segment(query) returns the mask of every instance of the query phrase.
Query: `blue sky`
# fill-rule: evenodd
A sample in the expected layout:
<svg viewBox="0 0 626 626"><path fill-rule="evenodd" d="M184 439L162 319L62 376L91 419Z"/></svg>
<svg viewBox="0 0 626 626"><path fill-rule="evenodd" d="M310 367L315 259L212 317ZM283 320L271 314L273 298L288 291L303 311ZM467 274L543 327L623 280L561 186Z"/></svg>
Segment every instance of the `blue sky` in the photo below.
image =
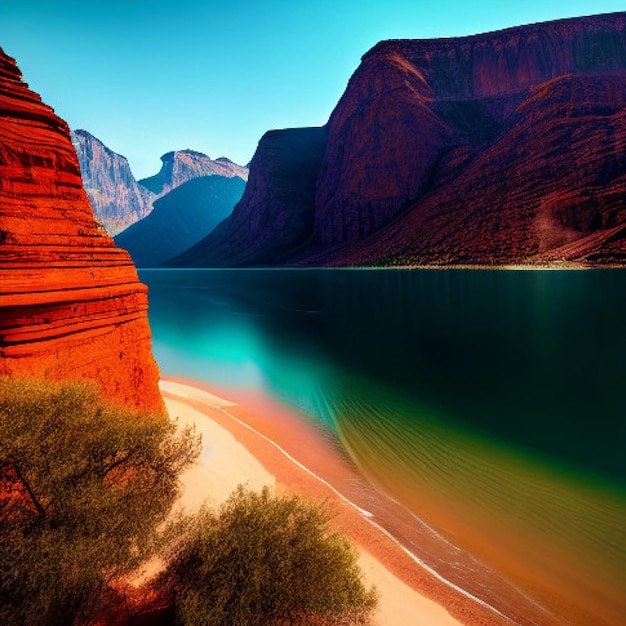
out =
<svg viewBox="0 0 626 626"><path fill-rule="evenodd" d="M268 129L325 124L362 55L381 39L460 36L553 19L624 10L624 1L534 0L512 3L495 0L380 0L254 1L168 0L0 0L0 47L17 59L26 80L71 126L89 130L113 150L127 156L138 179L159 170L161 154L174 149L194 148L215 158L224 155L243 165L249 161L262 134Z"/></svg>

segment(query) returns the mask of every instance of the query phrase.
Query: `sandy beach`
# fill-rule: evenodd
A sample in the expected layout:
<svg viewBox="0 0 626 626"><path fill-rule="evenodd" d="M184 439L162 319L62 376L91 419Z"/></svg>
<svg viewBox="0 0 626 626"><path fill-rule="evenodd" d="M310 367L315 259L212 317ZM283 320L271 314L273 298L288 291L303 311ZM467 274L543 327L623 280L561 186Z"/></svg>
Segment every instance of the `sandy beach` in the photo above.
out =
<svg viewBox="0 0 626 626"><path fill-rule="evenodd" d="M203 438L203 449L198 463L183 475L184 492L178 504L191 512L206 502L211 506L218 506L240 483L256 490L268 485L278 493L294 493L309 499L326 503L333 517L332 525L348 536L359 551L361 568L368 583L376 585L381 597L376 620L380 626L416 624L449 626L461 624L509 624L513 621L489 604L447 580L416 557L402 542L402 527L391 533L371 487L329 436L296 416L290 410L258 392L244 391L229 393L229 400L205 386L185 381L161 380L161 390L171 416L184 425L193 423Z"/></svg>

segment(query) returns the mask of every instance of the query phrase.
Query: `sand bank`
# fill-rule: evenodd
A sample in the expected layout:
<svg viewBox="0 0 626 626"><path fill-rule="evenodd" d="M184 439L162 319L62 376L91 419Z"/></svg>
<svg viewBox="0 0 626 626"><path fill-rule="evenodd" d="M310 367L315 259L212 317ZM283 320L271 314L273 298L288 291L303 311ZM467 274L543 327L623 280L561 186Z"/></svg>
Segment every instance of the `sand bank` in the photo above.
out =
<svg viewBox="0 0 626 626"><path fill-rule="evenodd" d="M229 401L196 384L164 379L160 386L170 414L183 424L194 423L203 436L203 449L199 463L184 474L185 492L180 503L188 510L196 510L205 500L211 505L219 505L239 483L256 490L267 484L280 493L293 493L318 501L326 501L333 516L333 525L350 537L361 553L360 564L368 582L376 585L381 595L380 609L377 618L379 626L485 624L511 624L498 609L445 579L413 555L401 541L402 529L392 533L372 489L332 439L285 407L257 392L243 391L228 393ZM425 542L434 540L424 535Z"/></svg>

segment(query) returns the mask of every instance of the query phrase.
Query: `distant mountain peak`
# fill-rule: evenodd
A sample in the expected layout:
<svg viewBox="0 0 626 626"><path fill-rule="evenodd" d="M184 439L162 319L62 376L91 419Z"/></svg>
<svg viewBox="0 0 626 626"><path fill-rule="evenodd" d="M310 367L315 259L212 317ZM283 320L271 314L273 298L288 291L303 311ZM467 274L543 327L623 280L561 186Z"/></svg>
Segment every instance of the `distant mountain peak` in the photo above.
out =
<svg viewBox="0 0 626 626"><path fill-rule="evenodd" d="M74 146L78 152L78 146L87 143L94 143L101 147L105 152L127 162L127 158L123 155L117 153L107 146L98 138L89 132L83 129L70 130L71 139Z"/></svg>
<svg viewBox="0 0 626 626"><path fill-rule="evenodd" d="M189 180L202 176L210 176L217 175L229 178L238 177L247 182L248 168L237 165L225 157L214 160L202 152L190 149L166 152L161 158L162 164L161 169L156 175L142 179L138 182L157 195L161 196Z"/></svg>
<svg viewBox="0 0 626 626"><path fill-rule="evenodd" d="M99 139L84 129L71 130L71 139L79 161L84 188L88 195L96 216L105 227L112 237L151 212L154 196L150 191L136 182L127 159L109 148Z"/></svg>
<svg viewBox="0 0 626 626"><path fill-rule="evenodd" d="M161 161L169 161L174 160L182 155L184 155L201 159L206 159L211 160L209 156L199 151L187 148L187 149L172 151L168 152L161 156Z"/></svg>

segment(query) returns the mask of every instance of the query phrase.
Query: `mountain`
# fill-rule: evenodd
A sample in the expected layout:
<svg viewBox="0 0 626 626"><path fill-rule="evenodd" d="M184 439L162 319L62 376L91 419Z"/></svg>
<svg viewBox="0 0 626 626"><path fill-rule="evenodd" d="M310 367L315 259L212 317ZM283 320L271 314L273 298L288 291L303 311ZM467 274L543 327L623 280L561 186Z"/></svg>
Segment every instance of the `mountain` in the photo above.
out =
<svg viewBox="0 0 626 626"><path fill-rule="evenodd" d="M109 400L144 409L162 410L162 402L158 387L159 372L151 353L151 338L147 315L147 287L138 281L136 270L128 254L117 247L94 217L88 198L82 186L80 169L67 124L24 83L15 62L0 49L0 375L15 377L37 377L53 379L90 379L95 381Z"/></svg>
<svg viewBox="0 0 626 626"><path fill-rule="evenodd" d="M98 139L83 129L70 133L79 160L84 187L90 199L95 214L111 236L116 236L132 225L141 221L152 212L155 201L188 181L202 177L214 176L247 181L248 168L235 164L224 156L214 160L201 153L190 150L170 152L161 157L163 164L159 174L136 182L126 158L112 151ZM210 232L215 225L212 221L194 217L202 203L200 196L203 188L202 183L178 195L171 201L160 206L181 206L181 201L190 200L192 204L184 215L195 224L200 219L199 225L207 224L189 244L191 245ZM191 229L184 226L180 217L175 217L171 228L178 229L177 242L166 250L172 254L156 252L159 259L163 260L186 249L184 245L188 240L185 232L191 233ZM155 223L157 230L165 226L163 207L160 217L151 222L147 231L155 235ZM209 185L205 202L207 206L215 202L215 190ZM142 260L150 246L139 243ZM131 239L125 236L124 241L135 253L139 249L130 244ZM216 205L215 214L229 215L224 210ZM227 192L224 202L228 202L233 193ZM153 253L147 253L149 258L156 258ZM231 189L239 188L238 184Z"/></svg>
<svg viewBox="0 0 626 626"><path fill-rule="evenodd" d="M296 250L309 240L313 226L313 217L311 209L315 195L315 181L322 159L326 142L326 130L322 128L304 128L269 132L262 138L251 163L250 177L242 198L233 211L232 215L222 223L208 236L186 252L167 263L178 266L242 266L274 263L286 251Z"/></svg>
<svg viewBox="0 0 626 626"><path fill-rule="evenodd" d="M219 223L230 215L236 203L241 199L245 186L245 181L237 176L229 178L217 175L194 178L182 184L154 202L154 209L148 216L131 226L115 237L116 244L128 251L138 267L153 267L187 250L215 228Z"/></svg>
<svg viewBox="0 0 626 626"><path fill-rule="evenodd" d="M226 177L239 177L245 181L248 177L248 169L234 163L225 157L221 157L215 160L202 153L191 150L184 150L165 153L161 158L162 166L158 174L151 177L140 180L141 184L155 194L160 196L189 180L202 176L209 176L216 175Z"/></svg>
<svg viewBox="0 0 626 626"><path fill-rule="evenodd" d="M136 182L126 158L110 150L98 139L83 129L71 132L72 142L76 151L81 169L83 184L91 202L95 214L112 237L150 213L155 195L146 188Z"/></svg>
<svg viewBox="0 0 626 626"><path fill-rule="evenodd" d="M555 263L624 264L626 253L626 12L523 26L464 38L382 41L365 54L324 129L316 129L316 139L294 146L311 128L265 134L251 163L250 185L230 219L173 264L205 266L278 265L455 265L550 264ZM292 178L291 159L301 160L306 172ZM298 198L297 206L283 200L289 197Z"/></svg>

